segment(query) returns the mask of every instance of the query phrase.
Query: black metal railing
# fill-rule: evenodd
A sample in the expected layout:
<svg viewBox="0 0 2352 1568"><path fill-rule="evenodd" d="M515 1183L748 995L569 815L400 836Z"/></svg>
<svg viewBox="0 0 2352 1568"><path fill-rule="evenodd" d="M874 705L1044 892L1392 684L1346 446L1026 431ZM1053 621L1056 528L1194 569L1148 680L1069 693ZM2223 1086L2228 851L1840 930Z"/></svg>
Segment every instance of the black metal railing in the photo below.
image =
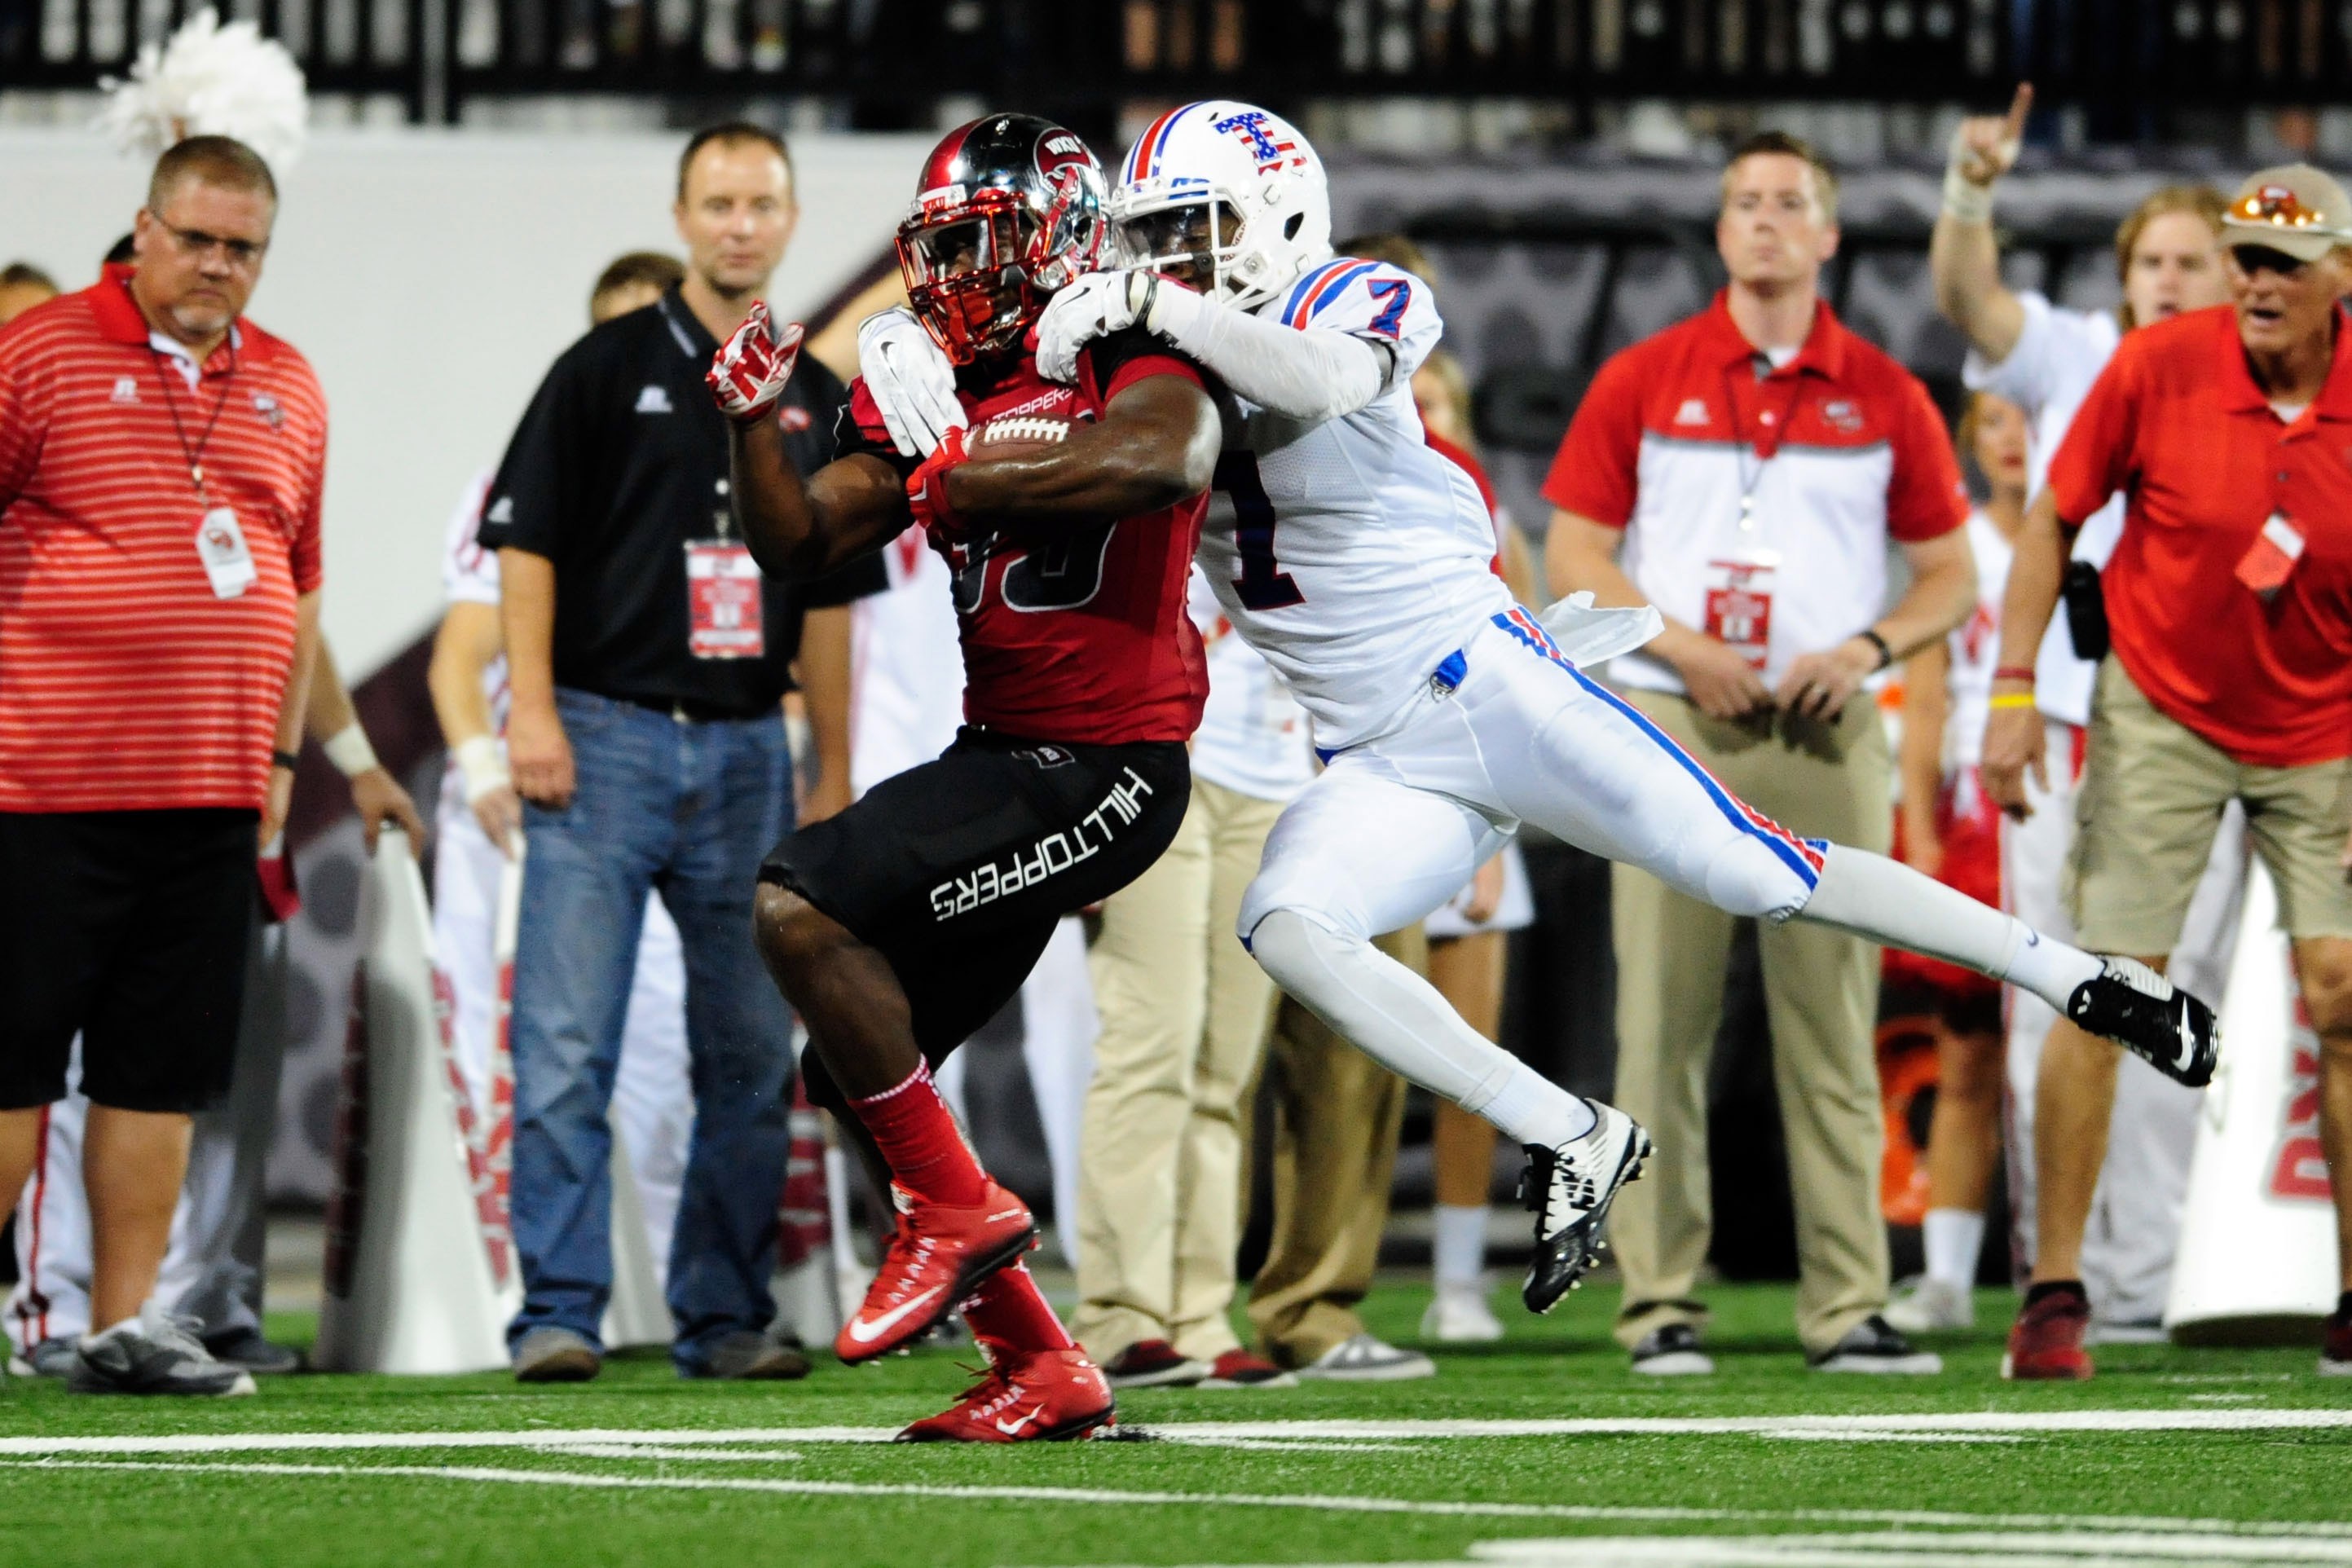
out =
<svg viewBox="0 0 2352 1568"><path fill-rule="evenodd" d="M2145 131L2179 109L2352 102L2352 4L2335 0L226 0L225 14L250 16L293 50L319 90L397 95L418 119L454 118L470 98L595 92L693 100L817 96L845 106L850 124L925 123L940 98L971 97L1060 113L1087 127L1108 126L1123 104L1222 92L1292 109L1310 100L1383 95L1528 99L1580 104L1632 99L1997 103L2020 74L2035 79L2044 102L2093 104ZM0 0L0 87L89 87L194 9L192 0Z"/></svg>

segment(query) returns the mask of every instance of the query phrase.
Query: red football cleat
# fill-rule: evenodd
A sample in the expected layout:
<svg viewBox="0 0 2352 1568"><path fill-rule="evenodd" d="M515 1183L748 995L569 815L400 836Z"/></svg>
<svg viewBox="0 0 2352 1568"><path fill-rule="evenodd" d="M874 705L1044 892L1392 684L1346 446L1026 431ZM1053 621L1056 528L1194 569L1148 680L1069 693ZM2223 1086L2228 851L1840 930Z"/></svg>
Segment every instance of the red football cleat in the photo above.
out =
<svg viewBox="0 0 2352 1568"><path fill-rule="evenodd" d="M2057 1291L2044 1296L2022 1309L2011 1327L2000 1374L2010 1380L2089 1380L2094 1374L2093 1363L2084 1346L2091 1315L2087 1298L2079 1292Z"/></svg>
<svg viewBox="0 0 2352 1568"><path fill-rule="evenodd" d="M990 1442L1053 1441L1110 1433L1115 1415L1114 1398L1106 1377L1079 1349L1048 1351L1022 1355L1002 1348L991 1350L992 1368L948 1411L909 1425L896 1439L902 1442Z"/></svg>
<svg viewBox="0 0 2352 1568"><path fill-rule="evenodd" d="M893 1196L901 1213L882 1264L862 1304L838 1333L835 1348L842 1362L855 1363L877 1358L921 1336L971 1294L982 1282L1036 1244L1037 1231L1033 1216L1019 1198L991 1181L982 1204L968 1208L923 1204L894 1185Z"/></svg>

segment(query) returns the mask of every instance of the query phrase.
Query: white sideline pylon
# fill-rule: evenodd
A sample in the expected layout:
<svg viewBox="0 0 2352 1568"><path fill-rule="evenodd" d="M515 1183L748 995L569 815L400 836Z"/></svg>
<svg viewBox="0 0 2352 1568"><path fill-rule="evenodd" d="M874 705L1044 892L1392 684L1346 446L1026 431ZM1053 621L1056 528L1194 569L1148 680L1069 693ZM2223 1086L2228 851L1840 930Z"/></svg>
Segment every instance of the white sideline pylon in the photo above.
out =
<svg viewBox="0 0 2352 1568"><path fill-rule="evenodd" d="M2222 1005L2221 1057L2201 1108L2165 1325L2173 1341L2183 1343L2313 1343L2338 1296L2335 1219L2319 1133L2318 1041L2302 1005L2272 879L2258 859L2249 869L2241 933Z"/></svg>
<svg viewBox="0 0 2352 1568"><path fill-rule="evenodd" d="M424 885L403 831L387 826L362 879L363 958L357 973L337 1123L336 1183L329 1211L328 1260L315 1363L325 1371L446 1374L506 1365L504 1331L509 1312L495 1283L452 1081L438 1026L429 910Z"/></svg>

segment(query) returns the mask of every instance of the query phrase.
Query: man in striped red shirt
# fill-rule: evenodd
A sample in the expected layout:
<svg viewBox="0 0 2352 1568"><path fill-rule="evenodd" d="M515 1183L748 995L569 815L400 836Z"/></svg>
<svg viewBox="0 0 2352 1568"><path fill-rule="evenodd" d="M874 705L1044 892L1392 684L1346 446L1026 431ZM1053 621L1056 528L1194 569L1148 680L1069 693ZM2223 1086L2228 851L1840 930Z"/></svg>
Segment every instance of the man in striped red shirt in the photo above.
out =
<svg viewBox="0 0 2352 1568"><path fill-rule="evenodd" d="M249 1375L216 1363L150 1303L186 1162L192 1115L226 1093L240 1013L257 844L275 837L288 805L317 632L325 404L314 374L297 351L239 318L261 271L278 199L267 164L238 142L212 136L184 140L160 158L136 223L133 263L14 320L0 335L0 1192L21 1191L44 1108L64 1095L70 1039L83 1036L82 1089L92 1102L83 1159L95 1236L91 1322L70 1385L93 1392L251 1393Z"/></svg>

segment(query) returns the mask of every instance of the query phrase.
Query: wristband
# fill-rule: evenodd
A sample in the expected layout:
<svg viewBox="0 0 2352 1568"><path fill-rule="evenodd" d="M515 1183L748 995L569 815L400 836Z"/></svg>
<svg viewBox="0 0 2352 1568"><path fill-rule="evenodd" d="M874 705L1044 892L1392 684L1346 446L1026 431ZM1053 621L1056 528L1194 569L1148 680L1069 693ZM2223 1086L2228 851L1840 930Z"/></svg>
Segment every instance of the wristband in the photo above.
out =
<svg viewBox="0 0 2352 1568"><path fill-rule="evenodd" d="M1994 680L2017 680L2031 686L2036 682L2037 673L2033 667L2000 666L1995 668L1990 679Z"/></svg>
<svg viewBox="0 0 2352 1568"><path fill-rule="evenodd" d="M292 772L297 770L299 765L299 754L274 748L271 754L273 768Z"/></svg>
<svg viewBox="0 0 2352 1568"><path fill-rule="evenodd" d="M1893 663L1893 650L1883 636L1872 628L1866 628L1855 635L1860 638L1868 642L1876 649L1878 656L1877 670L1884 671Z"/></svg>
<svg viewBox="0 0 2352 1568"><path fill-rule="evenodd" d="M469 806L497 790L512 787L509 766L497 740L488 734L474 736L457 745L452 753L462 778L464 798Z"/></svg>
<svg viewBox="0 0 2352 1568"><path fill-rule="evenodd" d="M1989 700L1989 708L1993 710L2014 710L2033 709L2037 705L2034 694L2030 691L2021 692L2003 692L1992 694Z"/></svg>
<svg viewBox="0 0 2352 1568"><path fill-rule="evenodd" d="M1945 215L1963 222L1990 224L1993 216L1993 187L1989 184L1979 184L1966 178L1956 166L1948 168L1943 184L1941 206Z"/></svg>
<svg viewBox="0 0 2352 1568"><path fill-rule="evenodd" d="M321 749L333 765L347 778L378 769L381 764L361 724L355 720L335 734L323 742Z"/></svg>

